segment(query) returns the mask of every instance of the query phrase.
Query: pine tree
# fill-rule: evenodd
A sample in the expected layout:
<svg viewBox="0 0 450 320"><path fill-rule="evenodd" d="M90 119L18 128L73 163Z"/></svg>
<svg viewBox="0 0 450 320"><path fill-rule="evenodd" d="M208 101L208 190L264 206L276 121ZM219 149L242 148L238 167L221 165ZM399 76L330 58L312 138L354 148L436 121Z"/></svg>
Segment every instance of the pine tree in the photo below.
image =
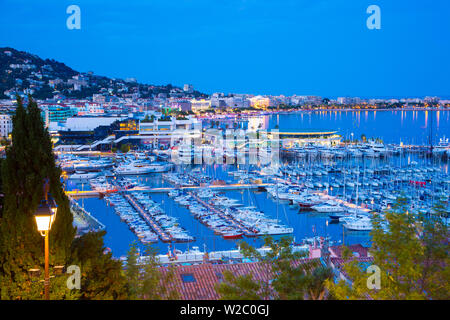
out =
<svg viewBox="0 0 450 320"><path fill-rule="evenodd" d="M140 281L140 298L148 300L172 300L179 299L179 293L170 285L174 282L175 272L174 267L169 267L167 271L163 273L161 270L161 266L157 258L157 250L150 245L148 245L145 250L146 260L143 267L141 280Z"/></svg>
<svg viewBox="0 0 450 320"><path fill-rule="evenodd" d="M16 299L35 298L27 270L43 266L43 239L37 231L33 215L43 197L43 182L47 177L50 182L50 192L58 206L58 213L49 235L50 239L50 265L65 264L69 255L70 245L74 237L75 231L72 225L72 219L67 198L64 193L60 181L60 171L55 164L50 137L43 124L38 106L30 97L27 109L23 105L22 101L18 96L16 113L13 118L12 144L6 150L6 158L2 165L1 171L4 196L4 206L0 224L0 274L2 285L0 296L3 299Z"/></svg>
<svg viewBox="0 0 450 320"><path fill-rule="evenodd" d="M126 276L127 280L127 285L130 299L161 300L172 300L180 298L178 292L173 288L172 284L174 280L175 272L171 267L165 272L161 271L161 266L157 258L157 251L150 245L147 246L145 250L145 262L141 265L138 264L138 260L139 254L137 249L137 245L134 241L130 246L127 256Z"/></svg>
<svg viewBox="0 0 450 320"><path fill-rule="evenodd" d="M128 285L129 297L131 299L137 299L139 295L139 280L140 272L138 264L137 265L138 255L137 245L134 241L130 246L130 248L127 254L127 260L126 271L125 273Z"/></svg>

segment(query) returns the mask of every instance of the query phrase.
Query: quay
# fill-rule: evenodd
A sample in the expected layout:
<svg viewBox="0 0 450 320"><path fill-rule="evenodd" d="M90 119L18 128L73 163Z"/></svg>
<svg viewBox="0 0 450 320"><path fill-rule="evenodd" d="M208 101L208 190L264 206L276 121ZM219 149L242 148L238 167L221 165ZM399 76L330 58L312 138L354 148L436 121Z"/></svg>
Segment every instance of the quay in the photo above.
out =
<svg viewBox="0 0 450 320"><path fill-rule="evenodd" d="M249 260L242 253L239 247L235 249L220 251L215 251L207 252L206 247L202 253L195 245L192 249L182 252L169 249L167 254L160 254L156 256L157 260L162 264L201 264L206 262L213 263L217 263L229 261ZM293 252L297 252L309 254L312 245L302 244L296 244L291 246ZM262 247L255 250L264 257L271 251L271 247ZM143 265L147 262L149 257L145 256L140 256L137 262L139 265ZM126 262L126 257L124 256L119 259L125 264Z"/></svg>
<svg viewBox="0 0 450 320"><path fill-rule="evenodd" d="M82 207L73 198L69 196L70 210L72 214L74 219L74 223L76 224L78 233L82 234L89 231L94 231L94 232L103 230L107 227L103 224Z"/></svg>

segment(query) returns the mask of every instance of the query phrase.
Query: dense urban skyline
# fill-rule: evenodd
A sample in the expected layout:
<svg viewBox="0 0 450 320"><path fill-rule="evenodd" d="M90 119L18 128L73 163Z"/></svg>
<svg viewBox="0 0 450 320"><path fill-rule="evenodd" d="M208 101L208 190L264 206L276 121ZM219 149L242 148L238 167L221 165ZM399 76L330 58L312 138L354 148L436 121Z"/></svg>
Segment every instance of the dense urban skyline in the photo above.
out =
<svg viewBox="0 0 450 320"><path fill-rule="evenodd" d="M183 85L191 82L196 89L210 94L214 92L284 95L298 94L327 96L398 97L449 96L445 76L450 70L450 64L446 58L450 43L444 35L450 24L443 16L450 6L446 1L434 1L432 7L421 1L322 1L313 3L306 1L279 1L275 2L237 1L222 3L176 1L168 3L159 1L148 3L141 1L130 1L125 4L113 1L105 5L98 1L76 1L81 9L81 30L68 30L66 26L66 8L73 3L66 1L45 1L26 5L25 1L1 1L2 20L10 26L8 32L2 35L2 45L34 53L45 58L53 58L82 71L93 70L96 74L121 78L134 77L143 83ZM366 27L367 7L376 3L381 9L381 30L370 30Z"/></svg>

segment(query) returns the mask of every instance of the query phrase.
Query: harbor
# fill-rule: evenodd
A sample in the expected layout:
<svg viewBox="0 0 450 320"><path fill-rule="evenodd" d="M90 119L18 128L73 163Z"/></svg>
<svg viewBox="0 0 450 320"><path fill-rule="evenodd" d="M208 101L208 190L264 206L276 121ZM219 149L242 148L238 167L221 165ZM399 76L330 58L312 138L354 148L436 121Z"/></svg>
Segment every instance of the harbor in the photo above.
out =
<svg viewBox="0 0 450 320"><path fill-rule="evenodd" d="M262 246L264 236L270 235L276 238L288 236L296 241L321 235L339 243L370 245L371 215L392 209L398 197L404 198L409 213L426 217L436 214L434 208L437 203L448 203L450 180L448 173L448 138L438 138L433 146L401 143L385 143L378 139L363 141L348 140L335 145L322 144L322 138L312 143L310 136L300 139L286 135L280 146L280 161L276 164L237 164L238 150L221 149L220 145L207 145L188 153L192 161L199 153L204 156L206 151L215 157L224 151L224 164L179 164L171 162L172 151L163 152L150 149L138 149L127 154L95 153L63 153L59 155L59 163L65 174L66 192L70 197L89 208L102 222L101 212L111 207L120 220L105 230L114 233L107 244L122 257L129 248L123 244L121 250L114 239L121 236L114 231L124 224L131 233L128 237L138 243L142 251L147 243L157 247L161 253L168 251L168 245L178 252L187 252L196 246L207 252L234 250L240 241L246 241L256 247ZM441 218L448 222L448 205L443 213ZM236 160L233 165L225 162L230 156ZM251 157L247 151L245 159ZM301 144L307 138L308 144Z"/></svg>

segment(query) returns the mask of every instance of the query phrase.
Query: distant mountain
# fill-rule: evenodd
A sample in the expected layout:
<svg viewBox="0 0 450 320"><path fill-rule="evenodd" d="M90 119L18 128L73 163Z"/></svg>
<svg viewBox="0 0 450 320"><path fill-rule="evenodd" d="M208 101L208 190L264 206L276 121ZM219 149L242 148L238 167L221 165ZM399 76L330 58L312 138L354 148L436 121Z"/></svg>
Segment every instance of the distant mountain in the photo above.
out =
<svg viewBox="0 0 450 320"><path fill-rule="evenodd" d="M60 96L71 98L89 98L96 94L101 94L108 97L132 97L151 98L159 95L175 97L206 97L206 95L196 91L189 93L184 92L183 89L170 85L151 85L138 83L133 79L116 79L95 75L91 72L84 73L74 70L63 63L50 59L41 59L39 56L4 46L0 51L0 99L4 99L14 97L16 93L23 95L30 94L37 99L45 99Z"/></svg>

